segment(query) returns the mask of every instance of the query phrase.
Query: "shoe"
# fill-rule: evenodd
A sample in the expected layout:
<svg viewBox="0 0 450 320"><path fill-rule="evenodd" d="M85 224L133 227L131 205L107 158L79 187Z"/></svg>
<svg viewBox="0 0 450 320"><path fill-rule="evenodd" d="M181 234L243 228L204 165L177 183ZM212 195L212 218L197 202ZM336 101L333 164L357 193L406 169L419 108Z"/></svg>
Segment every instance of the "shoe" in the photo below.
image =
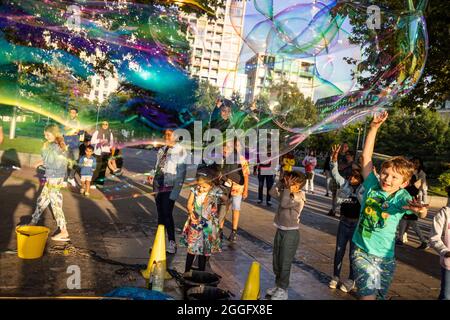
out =
<svg viewBox="0 0 450 320"><path fill-rule="evenodd" d="M263 201L262 200L258 200L257 203L258 204L262 204Z"/></svg>
<svg viewBox="0 0 450 320"><path fill-rule="evenodd" d="M326 193L325 195L326 197L330 197L329 193Z"/></svg>
<svg viewBox="0 0 450 320"><path fill-rule="evenodd" d="M60 233L50 238L54 241L65 242L71 241L70 240L69 236L64 236Z"/></svg>
<svg viewBox="0 0 450 320"><path fill-rule="evenodd" d="M168 245L167 252L170 254L175 254L177 251L177 246L175 241L171 240L170 240Z"/></svg>
<svg viewBox="0 0 450 320"><path fill-rule="evenodd" d="M339 289L344 292L347 293L351 292L355 287L355 281L349 279L340 285Z"/></svg>
<svg viewBox="0 0 450 320"><path fill-rule="evenodd" d="M91 196L90 195L90 193L89 192L85 192L84 196L85 195L87 197Z"/></svg>
<svg viewBox="0 0 450 320"><path fill-rule="evenodd" d="M267 206L269 207L273 206L272 205L271 201L267 201Z"/></svg>
<svg viewBox="0 0 450 320"><path fill-rule="evenodd" d="M81 188L80 191L81 194L84 194L85 190L84 188Z"/></svg>
<svg viewBox="0 0 450 320"><path fill-rule="evenodd" d="M71 178L73 179L68 179L68 181L67 181L72 187L76 187L76 183L75 179Z"/></svg>
<svg viewBox="0 0 450 320"><path fill-rule="evenodd" d="M274 288L270 288L266 290L266 295L271 296L273 296L278 289L278 287L272 287Z"/></svg>
<svg viewBox="0 0 450 320"><path fill-rule="evenodd" d="M425 250L429 248L429 247L428 243L424 242L423 241L419 247L416 248L420 250Z"/></svg>
<svg viewBox="0 0 450 320"><path fill-rule="evenodd" d="M402 246L404 244L403 241L397 239L396 241L396 245Z"/></svg>
<svg viewBox="0 0 450 320"><path fill-rule="evenodd" d="M96 185L91 185L90 188L93 189L97 189Z"/></svg>
<svg viewBox="0 0 450 320"><path fill-rule="evenodd" d="M328 213L327 215L333 217L335 216L335 212L331 209Z"/></svg>
<svg viewBox="0 0 450 320"><path fill-rule="evenodd" d="M338 285L339 281L339 278L335 276L333 276L333 277L329 283L329 288L332 289L336 289Z"/></svg>
<svg viewBox="0 0 450 320"><path fill-rule="evenodd" d="M230 235L228 239L228 241L232 242L236 242L237 240L237 231L233 230Z"/></svg>
<svg viewBox="0 0 450 320"><path fill-rule="evenodd" d="M278 288L274 294L272 295L271 300L288 300L288 294L287 290L281 289L283 288Z"/></svg>

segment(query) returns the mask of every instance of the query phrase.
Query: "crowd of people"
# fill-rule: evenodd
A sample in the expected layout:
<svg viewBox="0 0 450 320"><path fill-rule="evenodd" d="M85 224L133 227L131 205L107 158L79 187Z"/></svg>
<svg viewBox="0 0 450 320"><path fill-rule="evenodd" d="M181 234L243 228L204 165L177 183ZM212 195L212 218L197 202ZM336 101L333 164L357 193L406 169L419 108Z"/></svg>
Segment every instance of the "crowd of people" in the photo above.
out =
<svg viewBox="0 0 450 320"><path fill-rule="evenodd" d="M395 245L403 243L403 235L410 226L417 232L422 242L421 249L431 246L441 254L442 282L441 299L449 299L450 263L450 208L444 208L435 216L430 243L422 236L416 220L427 217L427 191L426 176L422 162L418 159L409 160L401 156L391 158L383 162L378 173L372 161L373 151L378 130L388 117L387 112L374 116L358 163L346 143L332 147L330 154L326 159L323 170L326 177L326 196L332 196L332 207L327 215L335 216L340 212L330 289L339 287L344 292L356 291L360 299L384 299L392 282L395 269ZM233 155L236 160L233 164L222 161L198 165L195 183L191 184L187 204L187 220L182 231L180 244L187 247L185 271L190 271L197 257L199 270L205 270L210 255L220 253L224 240L223 229L228 210L232 212L232 229L227 241L236 243L242 201L248 197L251 166L242 152L240 142L236 139L223 144L223 158ZM80 192L88 196L91 185L104 182L107 167L114 174L120 174L120 167L116 161L118 153L113 134L105 120L89 139L87 132L80 130L76 109L71 109L68 126L62 135L57 125L50 125L45 128L44 134L46 141L43 148L42 157L47 181L37 201L31 224L37 224L45 208L51 205L60 232L51 238L56 241L70 241L62 205L63 197L61 191L65 181L73 185L75 174L79 171L81 179ZM303 160L304 173L295 169L295 160L292 154L284 155L280 160L278 173L271 162L258 162L253 171L258 178L258 205L264 202L264 185L266 185L266 205L271 208L273 199L277 200L278 206L274 219L276 230L273 246L273 271L275 275L275 286L266 291L268 298L275 300L287 300L291 266L299 245L300 216L307 200L307 193L314 194L314 179L318 162L314 151L310 151ZM156 164L148 179L153 187L159 224L164 225L168 238L167 252L174 255L177 251L173 208L185 183L186 171L186 158L189 152L180 142L173 129L166 129L164 133L165 144L158 150ZM209 121L210 127L223 131L233 126L233 111L225 100L219 99ZM350 270L348 280L341 281L341 270L348 243L349 249Z"/></svg>

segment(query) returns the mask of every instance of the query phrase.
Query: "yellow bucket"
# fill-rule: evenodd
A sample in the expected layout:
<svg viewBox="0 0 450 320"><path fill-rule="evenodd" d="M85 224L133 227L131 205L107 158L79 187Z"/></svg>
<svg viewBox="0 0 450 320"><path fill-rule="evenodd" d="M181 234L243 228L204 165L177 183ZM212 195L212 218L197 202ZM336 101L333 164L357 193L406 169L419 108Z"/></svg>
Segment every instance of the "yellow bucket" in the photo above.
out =
<svg viewBox="0 0 450 320"><path fill-rule="evenodd" d="M18 257L24 259L36 259L42 257L50 229L46 227L40 226L19 226L16 228L17 240L17 247Z"/></svg>

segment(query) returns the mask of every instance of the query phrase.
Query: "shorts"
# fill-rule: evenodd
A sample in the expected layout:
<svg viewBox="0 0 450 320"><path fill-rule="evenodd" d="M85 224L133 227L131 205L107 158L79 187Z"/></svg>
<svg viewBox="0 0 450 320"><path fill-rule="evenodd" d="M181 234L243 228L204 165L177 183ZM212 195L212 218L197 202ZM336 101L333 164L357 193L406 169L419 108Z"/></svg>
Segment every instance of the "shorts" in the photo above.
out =
<svg viewBox="0 0 450 320"><path fill-rule="evenodd" d="M242 199L242 195L237 195L235 196L231 196L231 209L234 210L238 210L239 212L241 205Z"/></svg>
<svg viewBox="0 0 450 320"><path fill-rule="evenodd" d="M82 182L86 181L90 181L88 182L92 181L92 175L83 175L81 176L81 180Z"/></svg>
<svg viewBox="0 0 450 320"><path fill-rule="evenodd" d="M358 296L376 296L377 299L381 300L385 299L392 281L396 265L395 258L382 258L370 254L357 247L352 254L352 263L356 285L358 292Z"/></svg>

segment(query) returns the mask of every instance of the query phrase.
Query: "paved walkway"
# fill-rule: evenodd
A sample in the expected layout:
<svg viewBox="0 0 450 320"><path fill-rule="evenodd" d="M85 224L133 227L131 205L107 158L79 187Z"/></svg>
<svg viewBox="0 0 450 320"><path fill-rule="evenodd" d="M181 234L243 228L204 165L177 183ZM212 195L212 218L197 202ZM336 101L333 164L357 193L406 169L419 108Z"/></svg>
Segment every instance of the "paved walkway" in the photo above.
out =
<svg viewBox="0 0 450 320"><path fill-rule="evenodd" d="M78 249L71 249L65 252L49 240L46 252L41 259L30 261L18 259L14 252L16 245L15 227L19 222L27 221L34 207L39 188L37 176L32 169L13 170L9 168L0 168L0 215L2 222L0 226L0 296L34 296L79 295L100 296L119 286L145 286L145 282L137 272L132 271L116 272L122 267L99 261L80 248L92 250L100 257L129 264L146 264L156 230L157 215L153 197L149 194L150 190L144 183L144 174L154 163L154 153L145 150L129 149L125 151L125 173L123 177L108 180L104 189L91 192L91 198L82 197L76 190L64 190L64 208L73 245ZM308 195L308 202L301 217L300 244L292 269L289 299L354 299L337 290L329 290L327 286L332 265L338 219L325 216L330 204L330 198L319 195L325 192L318 186L318 195ZM256 179L252 176L249 199L243 203L238 243L231 245L225 243L223 253L213 256L209 266L223 277L220 286L234 293L236 299L240 297L250 265L255 259L261 263L261 291L273 286L274 277L272 273L272 243L275 232L272 222L275 209L257 205L252 199L256 199ZM406 247L397 249L398 266L390 294L393 299L434 299L438 296L439 280L439 263L437 255L430 250L420 252L409 245L418 244L414 236L410 236L411 241ZM175 208L174 215L178 236L186 219L185 207L188 190L184 190ZM67 290L67 268L71 265L78 265L81 270L81 290ZM168 255L169 265L179 271L184 270L185 248L180 248L175 256ZM178 299L182 294L172 279L166 283L168 292ZM53 230L56 226L48 211L42 222ZM428 219L420 223L423 230L429 232L431 213ZM343 269L345 276L349 267L346 260Z"/></svg>

